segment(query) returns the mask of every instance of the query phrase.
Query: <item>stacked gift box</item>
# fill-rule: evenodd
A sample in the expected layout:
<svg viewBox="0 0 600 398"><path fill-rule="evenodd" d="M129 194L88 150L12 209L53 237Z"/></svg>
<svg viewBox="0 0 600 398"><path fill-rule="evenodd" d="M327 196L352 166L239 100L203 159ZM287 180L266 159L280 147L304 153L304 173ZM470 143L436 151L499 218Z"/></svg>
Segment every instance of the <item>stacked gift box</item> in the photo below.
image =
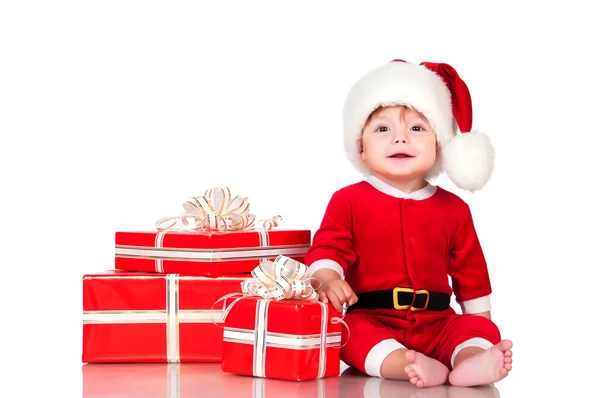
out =
<svg viewBox="0 0 600 398"><path fill-rule="evenodd" d="M179 216L159 220L154 231L117 232L115 236L115 260L113 270L83 276L83 350L82 359L83 363L182 362L221 362L224 372L282 379L305 380L339 374L339 346L341 339L341 325L333 321L341 316L330 306L319 302L306 279L304 256L311 243L311 231L278 228L278 216L259 224L250 212L248 200L239 196L232 197L228 188L212 188L202 196L190 198L184 205L185 212ZM226 307L228 297L237 299Z"/></svg>

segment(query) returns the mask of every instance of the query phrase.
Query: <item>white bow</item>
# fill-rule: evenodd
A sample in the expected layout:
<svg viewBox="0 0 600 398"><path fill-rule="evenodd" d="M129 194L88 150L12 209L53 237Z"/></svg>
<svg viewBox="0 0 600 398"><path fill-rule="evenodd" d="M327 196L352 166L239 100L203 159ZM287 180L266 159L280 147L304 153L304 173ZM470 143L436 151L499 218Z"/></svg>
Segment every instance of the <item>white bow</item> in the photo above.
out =
<svg viewBox="0 0 600 398"><path fill-rule="evenodd" d="M263 223L262 227L267 230L279 225L282 216L275 216L270 219L255 222L256 216L250 212L250 205L247 198L236 195L233 199L229 187L216 187L206 190L205 195L192 197L183 204L184 211L179 217L165 217L158 220L155 225L157 230L164 230L173 228L177 224L184 230L205 231L209 232L214 231L221 232L252 229L258 223Z"/></svg>
<svg viewBox="0 0 600 398"><path fill-rule="evenodd" d="M277 300L288 299L299 299L311 301L316 301L318 296L308 279L308 267L302 263L285 256L279 255L274 261L264 260L251 272L253 278L249 278L242 282L242 292L246 295L255 296L259 296L265 299L273 299Z"/></svg>

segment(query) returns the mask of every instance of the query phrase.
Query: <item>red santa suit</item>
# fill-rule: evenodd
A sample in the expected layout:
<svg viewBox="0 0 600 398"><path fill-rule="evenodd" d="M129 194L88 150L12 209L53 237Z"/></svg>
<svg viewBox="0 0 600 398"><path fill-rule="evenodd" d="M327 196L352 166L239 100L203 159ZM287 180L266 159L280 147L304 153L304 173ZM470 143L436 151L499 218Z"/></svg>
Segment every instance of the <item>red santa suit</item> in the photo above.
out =
<svg viewBox="0 0 600 398"><path fill-rule="evenodd" d="M370 175L367 180L342 188L334 193L328 205L320 227L314 235L313 242L306 256L311 275L323 267L335 270L348 282L356 294L398 288L407 288L455 295L465 315L456 314L453 309L415 311L411 308L357 309L348 313L345 318L350 330L349 337L341 353L344 362L370 375L381 377L380 368L385 357L395 350L401 348L413 349L438 360L452 369L455 356L464 347L477 346L487 349L501 340L500 332L493 322L481 316L469 315L490 310L491 285L484 256L474 226L469 207L460 197L442 188L431 185L408 195Z"/></svg>

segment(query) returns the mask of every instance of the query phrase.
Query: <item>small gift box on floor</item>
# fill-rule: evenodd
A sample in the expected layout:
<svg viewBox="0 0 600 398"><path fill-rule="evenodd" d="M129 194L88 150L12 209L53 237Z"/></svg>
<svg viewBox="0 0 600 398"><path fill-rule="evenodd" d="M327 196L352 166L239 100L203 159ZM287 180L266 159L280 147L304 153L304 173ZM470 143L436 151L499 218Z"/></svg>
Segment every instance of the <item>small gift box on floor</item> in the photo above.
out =
<svg viewBox="0 0 600 398"><path fill-rule="evenodd" d="M340 375L340 351L342 332L342 314L338 312L329 304L325 304L317 300L317 295L306 281L308 269L304 264L283 256L278 256L274 262L264 261L252 273L253 278L242 283L244 296L235 300L226 310L223 351L222 370L229 373L269 378L300 381Z"/></svg>
<svg viewBox="0 0 600 398"><path fill-rule="evenodd" d="M163 274L138 273L118 271L108 271L103 273L83 275L83 344L82 363L163 362L220 362L222 357L223 335L223 310L212 308L216 300L225 294L238 291L241 283L248 278L249 274L214 278Z"/></svg>
<svg viewBox="0 0 600 398"><path fill-rule="evenodd" d="M157 231L117 232L115 238L115 268L121 270L179 274L201 276L215 276L231 274L248 273L264 259L274 259L279 255L284 255L298 261L302 262L311 242L311 230L273 229L279 225L280 216L256 222L255 215L250 213L248 198L238 196L232 197L229 188L213 188L206 191L204 195L191 198L182 205L185 211L179 217L168 217L158 220L156 224Z"/></svg>

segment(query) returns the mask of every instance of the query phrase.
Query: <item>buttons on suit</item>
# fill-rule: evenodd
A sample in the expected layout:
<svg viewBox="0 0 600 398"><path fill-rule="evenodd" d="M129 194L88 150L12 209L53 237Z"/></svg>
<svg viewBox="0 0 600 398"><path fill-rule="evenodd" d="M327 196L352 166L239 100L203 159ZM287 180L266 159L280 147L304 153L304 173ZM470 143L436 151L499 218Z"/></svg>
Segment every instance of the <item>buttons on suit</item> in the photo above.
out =
<svg viewBox="0 0 600 398"><path fill-rule="evenodd" d="M410 244L415 243L415 238L413 237L412 236L409 240L409 242L412 243Z"/></svg>

